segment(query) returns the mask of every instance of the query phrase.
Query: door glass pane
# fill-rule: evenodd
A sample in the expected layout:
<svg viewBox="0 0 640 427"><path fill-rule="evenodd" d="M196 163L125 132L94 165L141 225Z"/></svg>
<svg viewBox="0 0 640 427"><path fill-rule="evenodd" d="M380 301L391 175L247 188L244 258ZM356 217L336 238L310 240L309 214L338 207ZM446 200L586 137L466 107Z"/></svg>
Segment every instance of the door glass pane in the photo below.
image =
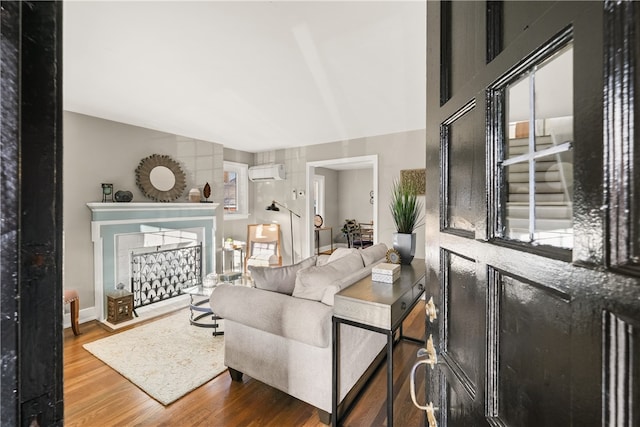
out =
<svg viewBox="0 0 640 427"><path fill-rule="evenodd" d="M573 78L572 47L571 43L538 64L532 64L529 69L504 87L506 104L506 122L508 131L505 139L503 167L504 171L506 209L501 213L503 221L503 237L537 245L546 245L569 249L573 246L572 210L573 190ZM535 187L535 193L529 190Z"/></svg>
<svg viewBox="0 0 640 427"><path fill-rule="evenodd" d="M538 244L550 245L565 248L571 248L573 243L572 220L573 176L572 160L573 156L571 151L564 152L543 157L534 162L536 166L535 223L534 242Z"/></svg>
<svg viewBox="0 0 640 427"><path fill-rule="evenodd" d="M548 59L536 69L534 77L536 136L536 150L540 151L551 146L573 141L573 52L572 47L568 46Z"/></svg>
<svg viewBox="0 0 640 427"><path fill-rule="evenodd" d="M529 166L527 162L512 165L505 168L505 176L507 180L507 186L508 190L507 199L507 210L505 220L505 237L516 240L523 241L529 241Z"/></svg>
<svg viewBox="0 0 640 427"><path fill-rule="evenodd" d="M507 114L508 143L506 148L505 157L510 158L524 154L528 152L529 138L530 102L529 73L525 77L508 86L506 90Z"/></svg>

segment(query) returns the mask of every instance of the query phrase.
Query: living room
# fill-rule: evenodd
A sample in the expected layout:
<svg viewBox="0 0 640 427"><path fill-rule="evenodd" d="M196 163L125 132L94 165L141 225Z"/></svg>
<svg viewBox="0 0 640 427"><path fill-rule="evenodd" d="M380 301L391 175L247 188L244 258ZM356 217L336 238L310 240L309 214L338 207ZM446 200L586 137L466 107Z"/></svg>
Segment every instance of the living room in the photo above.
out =
<svg viewBox="0 0 640 427"><path fill-rule="evenodd" d="M366 3L356 7L332 1L331 8L338 9L343 16L346 35L354 32L345 18L349 12L365 22L363 14L369 7L373 19L387 13L377 24L367 23L359 36L364 40L400 20L408 20L403 30L386 36L390 40L384 51L373 55L367 53L362 61L352 62L353 74L363 73L371 67L385 68L400 60L405 63L383 76L388 86L396 85L399 75L405 80L397 96L389 97L389 87L382 87L378 93L371 92L364 101L376 96L391 100L404 111L397 120L375 125L380 131L403 128L402 131L375 134L362 123L353 134L362 136L308 144L303 138L296 146L292 141L287 148L266 149L280 143L265 141L277 139L271 134L264 134L263 143L253 142L251 151L233 148L248 146L242 138L230 136L231 143L201 139L164 131L155 123L155 129L132 124L133 119L112 120L108 117L124 116L126 108L110 113L98 113L101 103L92 100L101 100L110 86L90 88L92 92L81 92L103 78L92 74L93 67L85 71L65 67L65 110L63 119L64 141L64 207L65 259L74 261L65 263L64 287L78 290L81 303L80 322L95 318L93 251L88 203L102 200L101 183L113 183L113 191L126 190L132 192L134 202L149 202L137 185L135 170L142 159L153 154L167 155L178 161L186 175L186 191L178 201L187 201L188 189L209 183L212 189L211 201L222 203L224 161L232 161L250 166L273 163L285 164L286 180L250 183L248 190L248 218L226 220L222 209L216 209L216 265L221 264L220 243L227 238L246 241L247 224L281 221L283 260L291 261L290 234L288 220L264 209L274 200L282 202L302 217L293 221L294 256L298 259L311 253L312 231L306 228L312 217L306 208L310 197L292 197L292 190L306 190L308 185L307 163L365 156L377 156L378 180L371 183L377 205L377 241L390 244L394 226L388 210L391 186L402 170L424 169L425 157L414 153L423 153L425 148L424 97L413 92L424 94L425 39L416 35L425 33L424 4L409 2L393 7L389 1L374 5ZM88 3L72 3L65 8L69 48L66 55L84 51L75 44L88 37L72 32L84 30L89 19L95 20L94 28L104 21L97 15L109 13L109 9L87 9ZM330 9L316 5L307 12L294 1L288 8L300 14L298 20L320 10L330 15ZM379 116L399 115L390 106L377 112L370 121L380 121ZM418 232L417 257L424 257L424 237ZM89 67L92 62L90 58L77 59L67 62ZM146 9L138 9L124 2L117 13L132 7L132 13L144 13ZM243 6L234 11L251 16L250 5ZM339 236L342 222L331 224L334 236ZM282 15L275 12L272 25L279 24ZM326 26L317 18L313 21L319 31ZM364 111L354 115L361 121L368 120ZM403 52L385 56L392 50L401 48ZM75 22L81 18L85 21L78 29ZM355 114L348 109L344 121ZM313 125L320 128L328 123L324 121ZM358 40L350 40L349 46L358 45ZM334 31L338 33L337 24L330 24ZM359 72L355 65L367 67ZM253 102L264 102L260 97ZM420 18L407 16L421 14ZM244 84L238 79L237 86Z"/></svg>
<svg viewBox="0 0 640 427"><path fill-rule="evenodd" d="M365 203L375 200L371 219L375 226L376 241L391 246L394 223L388 210L392 185L402 170L424 169L425 151L424 107L425 5L419 2L350 4L336 1L328 5L276 3L276 12L287 16L288 20L312 20L309 32L330 31L345 35L348 41L334 60L345 60L344 55L363 58L344 61L350 75L342 81L338 78L344 67L331 68L330 48L322 54L330 62L319 65L337 74L331 78L332 88L322 86L323 78L318 76L318 69L305 69L303 73L312 75L323 114L304 122L308 129L291 128L285 138L256 118L255 111L245 106L211 121L211 129L220 123L223 130L218 137L214 131L204 136L202 129L178 131L180 124L164 123L157 116L138 121L126 117L126 107L111 113L89 100L107 99L120 90L111 87L109 96L97 81L110 75L115 80L122 71L111 68L100 77L91 66L81 72L66 64L65 110L63 118L64 140L64 287L76 290L80 296L80 326L100 317L103 296L94 290L94 250L89 203L102 201L102 183L111 183L114 191L131 191L134 202L150 202L136 183L136 168L141 160L153 154L168 155L179 163L186 175L186 191L175 202L187 202L190 188L202 190L206 182L212 187L210 201L219 204L216 213L214 265L221 265L221 242L226 239L245 241L249 224L279 222L282 235L282 258L285 265L313 254L313 229L311 225L309 164L328 164L366 158L375 164L375 180L366 185ZM222 208L225 161L248 165L284 164L286 180L248 183L248 215L240 218L226 217ZM111 12L101 8L88 19L85 3L66 7L65 35L73 43L64 54L70 55L82 51L76 44L85 37L74 31L86 30L94 18L92 35ZM306 99L293 96L295 86L286 84L272 89L279 92L278 110L295 109L295 104ZM138 70L125 77L137 81L124 84L134 92L144 93L146 76L130 57L130 70ZM275 199L301 216L290 224L286 215L264 210ZM247 122L239 121L238 128L256 125L253 131L232 133L231 126L224 122L231 115L247 115ZM258 2L233 7L233 13L243 12L253 20L262 12L251 12L251 7L265 8ZM372 76L361 84L351 83L373 69L384 70L383 76ZM307 45L299 45L308 67L317 66L309 57L313 49ZM226 83L236 91L255 86L237 79ZM424 235L417 234L416 257L424 258ZM341 19L328 25L312 15L319 12L328 17L340 15ZM334 237L339 237L343 217L325 225L333 227ZM306 40L298 26L291 30L299 44ZM270 16L261 24L279 25L281 19ZM93 58L75 58L73 63L87 66ZM114 49L114 46L97 45L93 39L93 46L97 51ZM335 53L336 36L325 42ZM133 22L135 15L149 10L133 8L130 12ZM412 360L410 345L401 360ZM148 54L149 69L160 72ZM217 100L219 112L230 99ZM116 14L122 14L130 5L122 4ZM179 402L171 407L173 415L179 412ZM265 104L264 98L250 101L256 105ZM372 104L374 108L363 109L361 101ZM229 66L232 60L221 58L217 60ZM285 68L291 65L275 54ZM80 29L76 25L81 16L84 21ZM173 111L178 116L184 115L181 108ZM180 86L187 84L176 74ZM292 126L283 120L278 126ZM303 196L291 196L302 189ZM346 183L344 191L348 194L350 183ZM125 27L122 33L135 34ZM135 45L135 37L126 42ZM370 45L375 40L377 52ZM158 406L156 401L144 405ZM212 89L211 99L218 95ZM201 112L189 119L195 121ZM321 135L309 137L314 131ZM259 65L243 64L248 68ZM253 74L244 78L258 78Z"/></svg>

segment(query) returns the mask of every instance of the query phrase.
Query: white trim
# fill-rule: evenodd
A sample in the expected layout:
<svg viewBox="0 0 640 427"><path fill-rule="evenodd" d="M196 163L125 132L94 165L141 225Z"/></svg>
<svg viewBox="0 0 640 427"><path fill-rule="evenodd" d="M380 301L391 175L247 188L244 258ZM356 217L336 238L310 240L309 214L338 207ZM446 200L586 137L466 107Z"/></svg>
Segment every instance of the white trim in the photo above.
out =
<svg viewBox="0 0 640 427"><path fill-rule="evenodd" d="M111 225L115 225L130 224L133 222L140 222L144 221L144 223L166 222L173 221L179 221L184 220L188 221L199 220L211 220L212 216L184 217L172 217L152 218L129 219L115 220L96 220L91 222L100 225L98 226Z"/></svg>
<svg viewBox="0 0 640 427"><path fill-rule="evenodd" d="M314 176L316 167L325 167L335 165L361 164L365 163L371 165L373 170L372 177L372 188L374 195L378 195L378 154L372 155L340 158L318 161L307 162L306 167L306 194L311 194ZM313 233L313 198L309 196L306 200L306 214L305 235L303 241L303 251L302 256L305 258L315 253ZM373 240L376 244L378 240L378 203L379 197L374 197L373 210Z"/></svg>
<svg viewBox="0 0 640 427"><path fill-rule="evenodd" d="M95 307L90 307L83 309L79 310L79 324L85 323L96 319ZM68 328L71 326L70 317L70 313L67 312L63 314L63 328ZM79 330L82 332L82 329ZM68 307L68 303L66 306Z"/></svg>
<svg viewBox="0 0 640 427"><path fill-rule="evenodd" d="M205 203L170 203L134 202L125 203L119 202L90 202L86 204L93 212L121 212L134 211L157 210L179 210L181 211L186 209L191 210L206 210L215 209L219 204Z"/></svg>
<svg viewBox="0 0 640 427"><path fill-rule="evenodd" d="M105 301L103 277L104 272L103 261L103 240L101 236L101 228L105 227L124 224L168 222L169 221L210 221L212 230L211 243L211 253L216 254L216 241L215 237L216 221L216 216L164 216L160 218L148 218L135 216L131 217L130 212L146 211L150 213L160 211L191 211L214 210L220 205L215 203L128 203L91 202L86 204L92 210L92 215L96 212L117 212L122 219L91 220L91 233L94 255L94 316L101 322L106 322L106 314L104 310ZM213 256L213 265L209 266L203 261L203 272L215 270L215 256ZM203 247L203 260L207 259L206 247Z"/></svg>
<svg viewBox="0 0 640 427"><path fill-rule="evenodd" d="M185 294L171 299L155 303L150 306L145 306L135 309L138 316L134 316L132 320L116 324L113 324L105 320L101 322L110 328L115 330L130 326L153 318L161 315L188 307L190 302L190 296ZM96 307L88 307L79 311L79 329L82 334L82 324L94 320L98 320L96 313ZM66 312L63 315L63 328L71 328L70 313ZM185 311L185 321L188 319L189 313ZM65 311L68 306L66 304Z"/></svg>
<svg viewBox="0 0 640 427"><path fill-rule="evenodd" d="M325 192L325 177L322 175L313 175L313 180L314 186L317 181L318 187L318 194L315 194L315 188L314 191L314 197L316 200L317 207L316 212L324 218L325 216L325 203L326 199Z"/></svg>

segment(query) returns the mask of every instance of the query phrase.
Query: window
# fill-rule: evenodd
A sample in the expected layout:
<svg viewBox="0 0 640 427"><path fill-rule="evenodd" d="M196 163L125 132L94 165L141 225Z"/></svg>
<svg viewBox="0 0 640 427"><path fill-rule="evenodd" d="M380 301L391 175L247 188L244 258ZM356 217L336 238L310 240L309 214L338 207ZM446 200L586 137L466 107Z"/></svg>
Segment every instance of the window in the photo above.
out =
<svg viewBox="0 0 640 427"><path fill-rule="evenodd" d="M503 114L497 127L503 129L496 146L498 186L501 190L498 196L495 237L522 242L537 246L547 246L569 249L573 247L573 90L573 53L572 44L566 40L546 49L547 54L533 55L533 59L493 92L494 103L504 103Z"/></svg>
<svg viewBox="0 0 640 427"><path fill-rule="evenodd" d="M224 193L224 209L225 219L246 219L248 216L248 165L228 161L224 161L223 189Z"/></svg>

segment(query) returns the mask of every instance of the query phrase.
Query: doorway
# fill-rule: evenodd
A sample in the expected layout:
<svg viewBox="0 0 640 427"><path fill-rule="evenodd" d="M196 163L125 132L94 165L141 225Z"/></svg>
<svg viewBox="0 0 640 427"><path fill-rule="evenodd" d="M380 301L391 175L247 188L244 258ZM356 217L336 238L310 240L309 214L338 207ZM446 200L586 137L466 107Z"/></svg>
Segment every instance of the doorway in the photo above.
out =
<svg viewBox="0 0 640 427"><path fill-rule="evenodd" d="M371 209L370 218L362 218L363 222L371 220L373 232L373 242L377 244L378 228L378 202L375 196L378 191L378 155L372 155L342 158L307 162L306 175L307 194L315 195L316 170L328 170L343 174L349 173L362 174L367 171L364 176L371 177L359 183L360 187L366 186L366 191L360 191L364 194ZM316 197L308 197L306 207L306 220L305 229L306 243L304 247L305 256L310 256L316 252L316 241L314 219L317 209L321 207L324 214L323 219L324 225L332 227L332 240L340 235L340 231L345 218L341 218L334 204L326 202L327 197L316 202ZM323 192L326 196L331 190L326 178L318 181L325 181L323 185L324 189L320 194L320 200ZM343 194L343 197L350 197Z"/></svg>

